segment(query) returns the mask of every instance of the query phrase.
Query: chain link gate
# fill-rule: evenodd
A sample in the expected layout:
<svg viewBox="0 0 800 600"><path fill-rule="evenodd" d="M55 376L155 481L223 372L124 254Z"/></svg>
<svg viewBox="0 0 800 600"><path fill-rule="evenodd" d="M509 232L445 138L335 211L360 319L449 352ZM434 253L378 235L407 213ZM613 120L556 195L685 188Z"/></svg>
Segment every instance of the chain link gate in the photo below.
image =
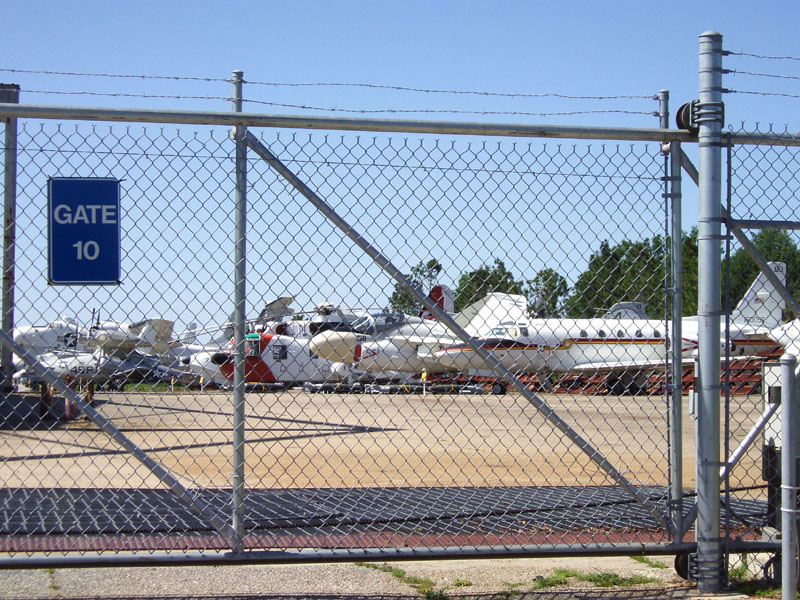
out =
<svg viewBox="0 0 800 600"><path fill-rule="evenodd" d="M252 319L248 342L245 453L242 549L269 551L264 557L336 557L514 553L666 551L671 538L665 524L670 512L666 396L662 367L624 380L598 365L567 372L555 362L607 348L629 360L666 360L665 296L667 246L663 159L658 144L539 143L336 134L250 135L247 169L247 315L253 318L264 303L286 295L314 314ZM208 331L208 324L229 322L232 296L234 153L228 130L173 131L135 125L63 125L27 121L19 133L16 322L36 324L61 319L78 340L96 338L116 321L137 324L156 318L176 323L165 348L137 346L135 368L127 370L93 349L94 368L111 374L93 396L94 409L166 474L155 475L109 440L92 419L57 420L63 410L22 394L3 425L4 550L12 557L79 552L119 560L122 549L146 560L162 552L190 555L224 553L237 543L231 524L233 472L230 336ZM310 341L332 327L334 314L366 325L357 335L377 334L393 318L410 322L421 305L255 153L267 150L426 293L428 283L452 288L455 314L480 316L469 331L500 357L530 347L539 363L521 353L505 365L520 378L525 395L481 361L440 373L430 357L467 354L463 341L440 325L427 327L427 339L360 338L357 347L393 361L388 367L363 355L344 366L313 355ZM123 284L114 288L48 288L41 269L46 251L44 201L48 176L114 177L123 185ZM532 341L546 331L544 317L594 317L620 298L640 302L654 319L629 331L622 321L573 321L579 330L547 344ZM493 293L516 298L499 313L474 305ZM53 373L65 364L80 382L82 371L63 354L51 366ZM581 296L568 296L561 281L582 282ZM384 339L412 354L385 355ZM199 339L174 343L183 328ZM419 276L434 261L436 278ZM650 265L643 273L632 270L638 260ZM434 314L444 304L427 301Z"/></svg>
<svg viewBox="0 0 800 600"><path fill-rule="evenodd" d="M722 469L724 487L723 508L735 504L763 507L747 519L731 519L732 510L726 511L725 534L729 545L741 548L732 551L729 578L735 581L752 575L781 581L781 553L765 555L746 541L776 542L781 540L782 487L781 456L782 445L781 406L784 402L776 401L774 391L785 384L781 377L783 349L768 344L755 356L742 356L743 337L733 319L728 320L726 336L729 341L729 350L723 375L725 394L724 429L724 455L728 457L727 466ZM746 146L727 143L727 196L723 214L728 215L723 296L728 315L734 311L733 302L744 293L748 279L762 272L776 276L781 297L772 302L766 298L772 322L758 324L768 329L796 318L799 313L797 278L798 262L795 254L799 243L795 201L798 183L795 176L798 159L796 148L771 145ZM771 285L762 275L762 288L754 290L763 296ZM757 132L740 131L738 135L762 136Z"/></svg>

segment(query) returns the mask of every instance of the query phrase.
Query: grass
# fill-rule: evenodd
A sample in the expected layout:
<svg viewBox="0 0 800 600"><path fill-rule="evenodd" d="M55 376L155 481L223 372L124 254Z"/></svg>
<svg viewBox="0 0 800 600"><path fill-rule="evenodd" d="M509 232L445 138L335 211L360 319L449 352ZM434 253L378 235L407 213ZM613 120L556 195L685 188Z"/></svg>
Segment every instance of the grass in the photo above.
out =
<svg viewBox="0 0 800 600"><path fill-rule="evenodd" d="M782 589L780 585L764 581L749 580L731 583L731 588L736 592L744 594L749 596L761 598L780 598L782 595Z"/></svg>
<svg viewBox="0 0 800 600"><path fill-rule="evenodd" d="M728 570L728 580L732 583L738 583L743 582L748 574L748 561L747 554L741 554L740 559L736 567Z"/></svg>
<svg viewBox="0 0 800 600"><path fill-rule="evenodd" d="M626 577L618 574L609 572L593 573L584 573L571 569L555 569L551 575L535 577L531 584L521 583L506 583L502 584L509 589L501 594L507 598L512 598L522 593L524 587L532 591L567 585L572 580L589 583L595 586L604 588L623 587L655 583L660 582L656 578L637 576ZM387 564L381 564L358 562L357 565L389 574L404 583L411 586L426 600L449 600L444 590L436 589L434 582L429 579L410 575L401 569ZM450 587L468 587L473 584L465 579L457 579Z"/></svg>
<svg viewBox="0 0 800 600"><path fill-rule="evenodd" d="M570 578L579 578L580 573L576 571L567 569L555 569L552 575L546 576L538 576L533 580L533 584L531 589L536 590L546 589L567 584Z"/></svg>
<svg viewBox="0 0 800 600"><path fill-rule="evenodd" d="M403 570L384 563L380 565L373 563L368 563L358 562L357 565L389 574L393 577L414 588L421 596L427 600L448 600L448 597L443 590L437 590L433 581L426 578L422 578L406 574Z"/></svg>
<svg viewBox="0 0 800 600"><path fill-rule="evenodd" d="M666 569L670 566L660 561L656 561L644 555L634 555L630 557L635 561L650 567L655 568L662 569Z"/></svg>
<svg viewBox="0 0 800 600"><path fill-rule="evenodd" d="M657 583L659 579L640 576L625 577L615 573L606 572L589 574L570 569L555 569L551 575L535 577L529 590L541 590L561 586L568 585L571 580L589 583L598 587L621 587ZM517 588L521 584L504 584L512 589Z"/></svg>
<svg viewBox="0 0 800 600"><path fill-rule="evenodd" d="M48 587L52 590L57 593L60 589L60 587L57 583L55 579L55 568L48 568L44 570L49 576L50 583L49 583Z"/></svg>
<svg viewBox="0 0 800 600"><path fill-rule="evenodd" d="M583 574L577 579L591 583L599 587L623 587L653 583L657 583L659 580L655 578L640 576L623 577L615 573L605 572L593 574Z"/></svg>

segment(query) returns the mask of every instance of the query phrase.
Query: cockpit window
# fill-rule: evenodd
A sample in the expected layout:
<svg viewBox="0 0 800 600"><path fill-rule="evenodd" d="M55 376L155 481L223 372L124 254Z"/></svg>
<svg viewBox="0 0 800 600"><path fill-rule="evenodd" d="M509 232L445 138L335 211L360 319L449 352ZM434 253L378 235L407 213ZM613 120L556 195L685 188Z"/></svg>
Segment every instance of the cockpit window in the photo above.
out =
<svg viewBox="0 0 800 600"><path fill-rule="evenodd" d="M395 328L405 323L405 315L398 313L382 313L378 314L363 316L353 322L352 327L354 331L361 334L372 335L391 329Z"/></svg>
<svg viewBox="0 0 800 600"><path fill-rule="evenodd" d="M504 327L496 327L491 330L489 335L492 337L505 337L508 330Z"/></svg>
<svg viewBox="0 0 800 600"><path fill-rule="evenodd" d="M247 356L254 357L260 357L260 338L252 338L246 340L247 350Z"/></svg>

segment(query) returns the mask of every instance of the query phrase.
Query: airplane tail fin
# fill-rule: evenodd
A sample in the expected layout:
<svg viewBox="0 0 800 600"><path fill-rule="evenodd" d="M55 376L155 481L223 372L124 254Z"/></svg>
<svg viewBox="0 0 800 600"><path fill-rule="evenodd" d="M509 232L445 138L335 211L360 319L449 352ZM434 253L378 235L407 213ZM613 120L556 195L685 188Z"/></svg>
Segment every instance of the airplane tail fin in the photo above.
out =
<svg viewBox="0 0 800 600"><path fill-rule="evenodd" d="M212 341L212 343L219 346L223 346L230 342L234 334L233 323L235 315L235 312L230 315L228 320L221 328L221 333L215 337Z"/></svg>
<svg viewBox="0 0 800 600"><path fill-rule="evenodd" d="M771 330L779 326L782 322L782 318L785 302L776 289L769 281L764 273L760 272L747 291L742 299L731 313L731 322L747 324L757 327L765 327ZM773 272L784 285L786 281L786 264L779 262L769 262L768 264Z"/></svg>
<svg viewBox="0 0 800 600"><path fill-rule="evenodd" d="M526 296L501 293L490 293L483 298L468 306L454 316L455 321L472 336L485 336L494 328L504 323L515 323L527 320L527 301Z"/></svg>
<svg viewBox="0 0 800 600"><path fill-rule="evenodd" d="M190 322L187 326L187 335L181 338L181 341L186 344L194 344L198 342L197 333L197 328L198 326L196 322Z"/></svg>
<svg viewBox="0 0 800 600"><path fill-rule="evenodd" d="M446 286L438 284L431 289L429 297L434 303L437 306L445 312L451 314L454 312L454 295L452 290ZM420 316L425 319L433 318L429 311L424 308Z"/></svg>
<svg viewBox="0 0 800 600"><path fill-rule="evenodd" d="M132 324L129 329L133 334L138 336L140 345L152 348L156 352L162 353L167 351L168 347L168 343L172 333L174 322L163 319L150 319L134 324Z"/></svg>

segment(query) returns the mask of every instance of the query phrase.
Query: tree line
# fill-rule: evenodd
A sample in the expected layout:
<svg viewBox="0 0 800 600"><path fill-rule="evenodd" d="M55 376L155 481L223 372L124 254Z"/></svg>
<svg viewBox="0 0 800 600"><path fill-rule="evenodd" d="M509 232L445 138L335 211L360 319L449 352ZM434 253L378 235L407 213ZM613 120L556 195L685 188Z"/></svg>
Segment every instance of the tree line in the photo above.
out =
<svg viewBox="0 0 800 600"><path fill-rule="evenodd" d="M455 311L459 311L493 291L526 296L530 317L557 317L584 318L597 316L617 302L635 301L644 303L650 316L657 318L665 313L665 289L670 286L667 278L670 259L670 239L657 235L652 238L634 242L626 240L614 245L605 240L591 256L586 269L570 288L565 277L553 268L542 269L530 280L518 278L502 260L496 258L489 264L485 264L460 276L454 289ZM753 237L752 242L766 260L787 263L787 288L797 298L800 291L800 251L788 232L780 230L764 230ZM722 262L723 275L722 306L731 309L738 303L758 273L758 268L744 249L739 248ZM683 316L697 315L698 253L698 232L696 227L682 235ZM427 293L439 280L443 267L438 260L432 258L413 267L407 277L418 287ZM397 283L389 300L389 311L418 314L422 307L412 294ZM725 271L730 267L730 296L726 299Z"/></svg>

